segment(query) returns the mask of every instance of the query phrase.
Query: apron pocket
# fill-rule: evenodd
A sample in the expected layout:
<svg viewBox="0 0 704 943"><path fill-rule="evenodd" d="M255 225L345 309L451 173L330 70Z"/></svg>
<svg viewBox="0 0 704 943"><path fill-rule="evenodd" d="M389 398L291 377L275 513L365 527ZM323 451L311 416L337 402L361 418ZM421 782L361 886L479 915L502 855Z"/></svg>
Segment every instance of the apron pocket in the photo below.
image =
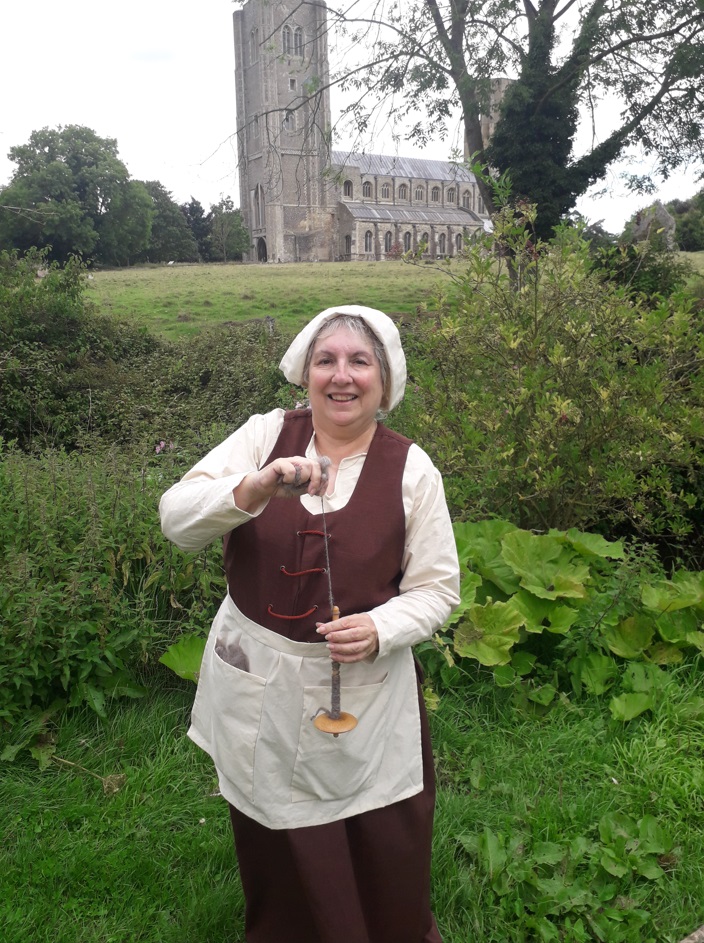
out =
<svg viewBox="0 0 704 943"><path fill-rule="evenodd" d="M384 753L388 733L385 718L388 706L389 688L386 677L381 683L341 688L341 709L357 717L358 723L354 729L335 737L316 728L312 719L322 705L329 710L330 700L330 685L304 688L303 711L292 781L292 801L329 800L344 799L372 786L376 778Z"/></svg>
<svg viewBox="0 0 704 943"><path fill-rule="evenodd" d="M210 704L212 735L212 757L216 766L242 793L251 797L253 790L253 771L255 747L260 727L266 680L226 662L214 650L211 661L212 675L210 682Z"/></svg>

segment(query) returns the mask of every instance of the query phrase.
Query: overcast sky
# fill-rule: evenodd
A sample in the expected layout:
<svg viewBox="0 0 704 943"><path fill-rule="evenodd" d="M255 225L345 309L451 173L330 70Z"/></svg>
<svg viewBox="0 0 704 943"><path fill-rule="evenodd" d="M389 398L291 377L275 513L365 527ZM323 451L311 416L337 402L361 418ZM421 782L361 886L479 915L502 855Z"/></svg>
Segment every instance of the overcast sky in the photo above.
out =
<svg viewBox="0 0 704 943"><path fill-rule="evenodd" d="M33 130L71 124L87 125L102 137L117 138L120 156L133 178L160 181L180 204L195 196L207 210L223 193L239 203L234 139L235 119L234 59L231 0L121 0L113 5L100 0L0 0L0 90L0 186L8 182L15 166L6 157L10 147L26 143ZM607 229L617 233L632 213L653 199L627 195L614 173L605 182L610 192L599 198L587 195L578 206L593 222L603 218ZM692 171L678 174L658 193L663 200L689 197L701 187ZM413 156L448 157L450 142L435 144L429 151ZM413 153L411 147L400 145L400 153ZM349 143L338 139L335 146L342 148ZM334 117L336 101L333 91L332 108ZM632 168L641 174L648 167Z"/></svg>

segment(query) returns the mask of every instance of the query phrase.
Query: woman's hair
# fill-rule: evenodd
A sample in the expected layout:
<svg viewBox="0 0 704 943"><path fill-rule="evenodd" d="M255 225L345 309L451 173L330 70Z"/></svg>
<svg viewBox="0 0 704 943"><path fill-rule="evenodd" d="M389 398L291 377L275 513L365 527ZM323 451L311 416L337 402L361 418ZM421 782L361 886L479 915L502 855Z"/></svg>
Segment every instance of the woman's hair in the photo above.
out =
<svg viewBox="0 0 704 943"><path fill-rule="evenodd" d="M388 406L390 387L390 370L385 348L380 339L363 318L355 315L347 315L339 314L325 321L311 341L307 351L302 377L304 382L308 383L311 359L315 345L321 339L334 333L341 328L347 329L364 337L370 342L379 365L383 393L381 405L383 410Z"/></svg>

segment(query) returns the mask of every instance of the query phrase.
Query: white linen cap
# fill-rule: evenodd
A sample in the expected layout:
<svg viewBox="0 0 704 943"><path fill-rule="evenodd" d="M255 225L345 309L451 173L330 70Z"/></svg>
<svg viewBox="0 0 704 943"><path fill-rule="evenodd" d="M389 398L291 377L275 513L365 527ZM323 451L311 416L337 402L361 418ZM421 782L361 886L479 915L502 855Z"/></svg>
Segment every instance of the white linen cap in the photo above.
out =
<svg viewBox="0 0 704 943"><path fill-rule="evenodd" d="M287 380L299 386L303 385L303 375L308 349L324 323L338 315L351 315L363 319L379 339L385 350L389 367L389 401L388 410L393 409L403 398L407 376L405 356L402 347L399 332L393 321L381 311L361 305L343 305L326 309L311 320L295 338L286 352L279 365Z"/></svg>

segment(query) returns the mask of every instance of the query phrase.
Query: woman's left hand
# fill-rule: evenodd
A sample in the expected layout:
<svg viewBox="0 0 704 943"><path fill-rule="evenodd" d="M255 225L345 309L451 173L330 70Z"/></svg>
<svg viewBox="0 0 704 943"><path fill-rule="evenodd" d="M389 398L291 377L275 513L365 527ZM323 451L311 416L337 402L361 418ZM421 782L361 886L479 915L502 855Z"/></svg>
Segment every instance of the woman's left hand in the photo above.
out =
<svg viewBox="0 0 704 943"><path fill-rule="evenodd" d="M349 663L361 661L378 652L378 634L373 621L369 615L365 613L348 615L328 623L317 623L317 631L326 639L332 660L343 663Z"/></svg>

